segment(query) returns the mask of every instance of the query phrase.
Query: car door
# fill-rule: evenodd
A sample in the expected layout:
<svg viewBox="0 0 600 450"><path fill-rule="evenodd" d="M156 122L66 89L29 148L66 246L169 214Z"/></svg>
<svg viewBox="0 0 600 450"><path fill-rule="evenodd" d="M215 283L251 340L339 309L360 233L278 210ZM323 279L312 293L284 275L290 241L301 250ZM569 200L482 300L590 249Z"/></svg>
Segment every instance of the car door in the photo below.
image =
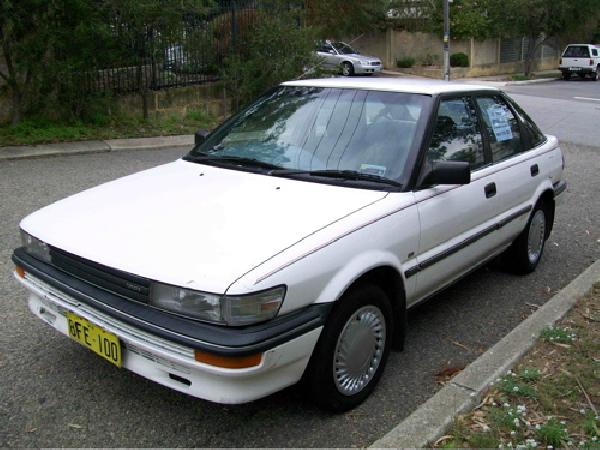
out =
<svg viewBox="0 0 600 450"><path fill-rule="evenodd" d="M531 200L542 177L542 168L539 160L523 154L526 148L531 148L532 143L520 121L517 112L500 93L479 95L475 98L482 120L484 137L488 145L492 163L489 168L496 190L498 214L504 217L515 217L512 221L497 229L496 236L500 241L512 241L525 226L531 207Z"/></svg>
<svg viewBox="0 0 600 450"><path fill-rule="evenodd" d="M440 98L430 143L424 156L421 174L425 172L430 163L441 160L469 162L471 169L471 183L463 185L439 185L421 188L417 187L415 194L420 220L421 232L415 266L407 270L406 277L417 276L414 303L430 295L455 279L488 256L496 244L489 237L499 209L499 204L495 191L493 174L489 173L489 153L484 151L484 136L474 98L470 94Z"/></svg>
<svg viewBox="0 0 600 450"><path fill-rule="evenodd" d="M331 44L323 43L325 44L320 45L317 53L320 58L322 58L324 67L332 68L337 67L339 63L338 59L339 59L337 52Z"/></svg>

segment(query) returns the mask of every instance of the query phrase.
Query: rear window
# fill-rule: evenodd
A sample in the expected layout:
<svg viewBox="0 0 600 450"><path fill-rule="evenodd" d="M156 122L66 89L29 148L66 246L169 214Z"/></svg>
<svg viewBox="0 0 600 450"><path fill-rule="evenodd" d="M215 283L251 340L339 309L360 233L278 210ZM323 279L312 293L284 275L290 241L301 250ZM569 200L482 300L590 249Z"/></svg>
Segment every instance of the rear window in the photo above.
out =
<svg viewBox="0 0 600 450"><path fill-rule="evenodd" d="M590 57L589 47L580 45L582 46L570 45L572 46L568 46L563 55L563 57L577 58L578 57L583 58Z"/></svg>

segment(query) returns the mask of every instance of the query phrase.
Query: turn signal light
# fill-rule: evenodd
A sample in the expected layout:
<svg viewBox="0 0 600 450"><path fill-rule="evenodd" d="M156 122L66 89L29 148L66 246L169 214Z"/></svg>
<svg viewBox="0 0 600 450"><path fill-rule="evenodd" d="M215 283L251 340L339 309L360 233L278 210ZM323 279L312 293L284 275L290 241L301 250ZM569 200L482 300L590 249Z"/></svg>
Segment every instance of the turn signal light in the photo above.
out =
<svg viewBox="0 0 600 450"><path fill-rule="evenodd" d="M15 271L20 278L25 278L25 271L22 267L17 265L16 267L15 265Z"/></svg>
<svg viewBox="0 0 600 450"><path fill-rule="evenodd" d="M261 353L244 356L231 356L233 357L217 355L197 350L195 350L195 359L196 361L218 367L230 369L240 369L254 367L258 366L263 358Z"/></svg>

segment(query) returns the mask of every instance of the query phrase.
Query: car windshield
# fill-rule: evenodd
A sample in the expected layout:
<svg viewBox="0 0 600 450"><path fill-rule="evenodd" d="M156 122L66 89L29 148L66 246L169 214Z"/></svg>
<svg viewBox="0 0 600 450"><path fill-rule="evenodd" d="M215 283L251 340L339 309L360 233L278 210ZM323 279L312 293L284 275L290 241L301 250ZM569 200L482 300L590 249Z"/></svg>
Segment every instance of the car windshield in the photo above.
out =
<svg viewBox="0 0 600 450"><path fill-rule="evenodd" d="M341 54L348 55L354 54L358 54L360 53L347 44L340 42L336 42L332 44L337 51Z"/></svg>
<svg viewBox="0 0 600 450"><path fill-rule="evenodd" d="M425 103L432 100L425 95L390 92L314 87L280 87L258 100L249 107L225 123L189 154L187 158L192 160L237 161L242 168L247 163L249 168L278 169L285 175L285 171L330 171L369 175L404 182L406 160L414 144L418 126L424 118L422 113Z"/></svg>
<svg viewBox="0 0 600 450"><path fill-rule="evenodd" d="M568 57L575 58L579 57L586 58L590 56L589 52L589 48L586 46L569 46L565 51L563 57Z"/></svg>

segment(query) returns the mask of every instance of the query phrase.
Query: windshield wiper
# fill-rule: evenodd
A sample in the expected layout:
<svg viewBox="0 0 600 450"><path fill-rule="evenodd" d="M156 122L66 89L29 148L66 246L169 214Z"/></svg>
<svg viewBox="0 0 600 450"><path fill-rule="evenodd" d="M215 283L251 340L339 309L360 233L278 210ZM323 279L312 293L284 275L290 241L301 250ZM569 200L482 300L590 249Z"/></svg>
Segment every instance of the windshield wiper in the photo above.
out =
<svg viewBox="0 0 600 450"><path fill-rule="evenodd" d="M221 162L224 165L232 165L253 168L258 168L270 170L275 170L282 169L280 166L266 162L251 158L234 156L218 156L205 153L187 156L183 159L193 162L199 162L220 165Z"/></svg>
<svg viewBox="0 0 600 450"><path fill-rule="evenodd" d="M399 188L403 187L402 183L381 176L350 170L304 170L283 169L279 170L272 170L269 174L277 176L298 175L306 175L310 176L335 178L352 181L367 181L369 182L385 184Z"/></svg>

